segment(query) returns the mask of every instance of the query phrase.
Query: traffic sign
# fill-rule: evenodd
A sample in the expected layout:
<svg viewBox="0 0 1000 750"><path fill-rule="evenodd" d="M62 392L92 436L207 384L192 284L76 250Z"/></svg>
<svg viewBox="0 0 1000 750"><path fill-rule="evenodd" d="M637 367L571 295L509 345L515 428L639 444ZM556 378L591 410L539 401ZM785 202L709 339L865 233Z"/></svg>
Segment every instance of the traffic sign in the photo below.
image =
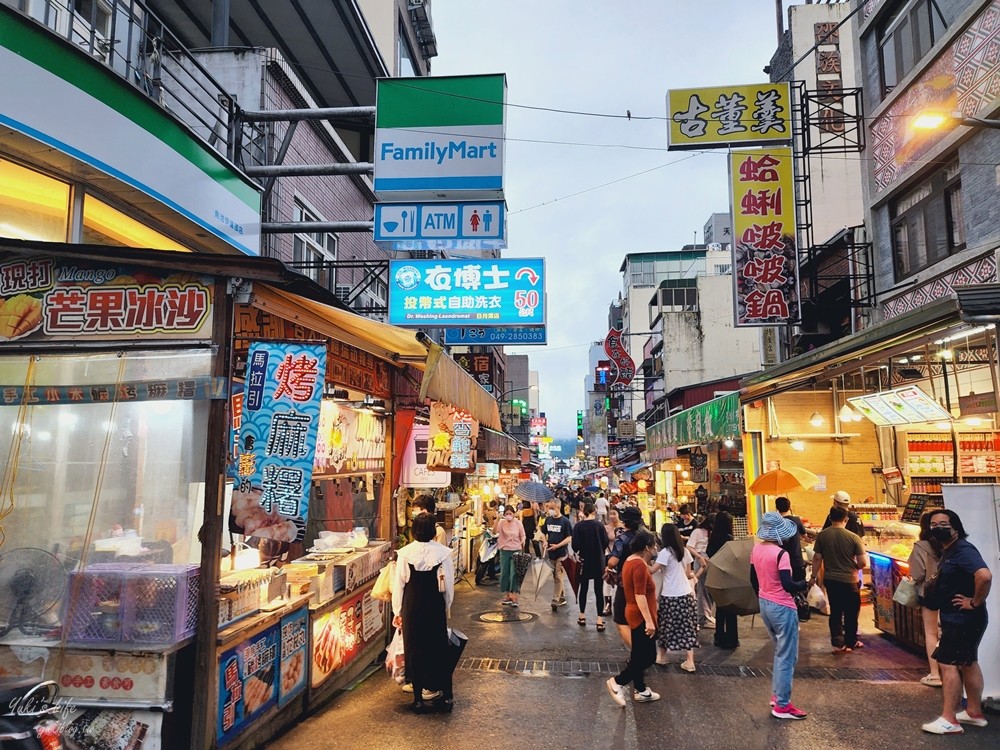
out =
<svg viewBox="0 0 1000 750"><path fill-rule="evenodd" d="M547 343L547 326L526 326L522 327L478 327L444 328L444 344L449 345L543 345Z"/></svg>
<svg viewBox="0 0 1000 750"><path fill-rule="evenodd" d="M493 250L506 248L506 205L502 202L428 203L376 203L374 217L374 242L385 250Z"/></svg>

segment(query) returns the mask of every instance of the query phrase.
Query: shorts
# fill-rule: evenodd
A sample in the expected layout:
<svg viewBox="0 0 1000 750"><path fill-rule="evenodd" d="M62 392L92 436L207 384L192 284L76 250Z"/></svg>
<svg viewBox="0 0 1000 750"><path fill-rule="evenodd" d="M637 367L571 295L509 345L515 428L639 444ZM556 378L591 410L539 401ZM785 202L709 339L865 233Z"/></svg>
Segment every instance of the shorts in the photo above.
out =
<svg viewBox="0 0 1000 750"><path fill-rule="evenodd" d="M618 585L613 602L612 613L613 622L619 625L629 626L625 615L626 603L626 599L623 586Z"/></svg>
<svg viewBox="0 0 1000 750"><path fill-rule="evenodd" d="M942 664L956 666L969 666L978 661L978 647L985 632L987 623L986 618L977 618L976 620L956 623L942 620L940 627L940 637L938 645L931 657Z"/></svg>

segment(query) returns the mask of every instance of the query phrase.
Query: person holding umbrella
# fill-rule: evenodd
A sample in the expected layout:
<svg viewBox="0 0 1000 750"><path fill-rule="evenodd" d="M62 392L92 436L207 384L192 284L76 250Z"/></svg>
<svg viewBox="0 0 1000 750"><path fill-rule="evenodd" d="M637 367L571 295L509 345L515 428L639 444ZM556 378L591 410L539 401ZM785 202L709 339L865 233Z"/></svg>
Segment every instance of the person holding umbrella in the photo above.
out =
<svg viewBox="0 0 1000 750"><path fill-rule="evenodd" d="M774 645L771 706L773 716L780 719L802 720L808 715L791 703L793 675L798 656L799 624L797 609L793 594L806 591L809 582L793 580L793 566L791 558L782 545L798 533L798 528L794 522L777 512L768 512L763 515L757 535L762 543L755 546L751 552L751 578L759 597L761 618Z"/></svg>
<svg viewBox="0 0 1000 750"><path fill-rule="evenodd" d="M716 608L716 630L714 638L714 645L719 648L729 650L738 648L739 644L738 631L738 618L734 612L721 605ZM726 543L733 540L733 516L724 510L716 514L715 523L710 535L706 550L706 556L710 559L718 553Z"/></svg>

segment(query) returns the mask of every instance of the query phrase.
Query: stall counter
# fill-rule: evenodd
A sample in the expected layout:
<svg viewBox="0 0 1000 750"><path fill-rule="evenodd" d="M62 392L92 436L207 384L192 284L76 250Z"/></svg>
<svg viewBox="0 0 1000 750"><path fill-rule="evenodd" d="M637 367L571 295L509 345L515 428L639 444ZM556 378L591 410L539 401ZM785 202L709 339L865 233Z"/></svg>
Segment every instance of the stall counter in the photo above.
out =
<svg viewBox="0 0 1000 750"><path fill-rule="evenodd" d="M874 623L877 629L894 637L899 641L917 650L923 650L925 642L920 608L904 606L894 601L893 596L897 587L902 579L909 576L908 560L914 543L919 537L919 525L901 522L889 522L879 533L874 543L869 544L869 552L871 575L871 584L874 596Z"/></svg>

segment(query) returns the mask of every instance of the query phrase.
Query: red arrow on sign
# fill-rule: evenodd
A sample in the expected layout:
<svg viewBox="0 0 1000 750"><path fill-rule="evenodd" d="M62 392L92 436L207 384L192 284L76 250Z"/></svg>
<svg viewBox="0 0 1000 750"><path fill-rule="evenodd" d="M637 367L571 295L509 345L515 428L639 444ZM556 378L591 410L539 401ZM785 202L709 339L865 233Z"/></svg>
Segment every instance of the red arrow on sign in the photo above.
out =
<svg viewBox="0 0 1000 750"><path fill-rule="evenodd" d="M515 272L515 279L520 280L522 276L527 276L530 283L533 287L537 282L539 277L530 267L523 267Z"/></svg>

